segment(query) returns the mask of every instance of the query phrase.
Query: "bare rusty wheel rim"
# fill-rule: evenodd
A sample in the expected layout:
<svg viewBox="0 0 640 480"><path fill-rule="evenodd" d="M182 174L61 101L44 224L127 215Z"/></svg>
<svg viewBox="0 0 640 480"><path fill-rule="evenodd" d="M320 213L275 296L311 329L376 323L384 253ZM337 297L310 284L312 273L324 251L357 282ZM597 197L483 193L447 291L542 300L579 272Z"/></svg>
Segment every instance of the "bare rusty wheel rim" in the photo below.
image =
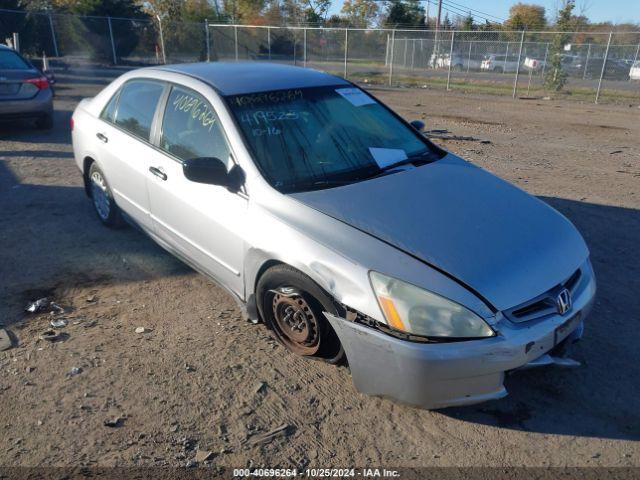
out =
<svg viewBox="0 0 640 480"><path fill-rule="evenodd" d="M320 334L319 323L313 311L303 296L299 295L286 296L279 293L275 293L273 299L272 304L274 320L274 330L279 339L294 352L300 355L313 355L318 351L320 343Z"/></svg>

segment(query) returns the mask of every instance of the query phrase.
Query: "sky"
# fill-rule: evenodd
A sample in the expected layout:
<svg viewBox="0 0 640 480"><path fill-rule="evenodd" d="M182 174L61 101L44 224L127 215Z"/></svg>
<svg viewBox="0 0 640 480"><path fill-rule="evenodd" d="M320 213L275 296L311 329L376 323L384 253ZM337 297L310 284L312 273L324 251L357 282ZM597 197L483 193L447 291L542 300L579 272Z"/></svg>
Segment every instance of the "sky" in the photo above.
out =
<svg viewBox="0 0 640 480"><path fill-rule="evenodd" d="M593 22L609 21L615 23L631 22L640 24L640 0L578 0L574 11L578 13L583 12ZM518 0L449 0L450 5L455 6L454 12L467 11L469 7L477 11L484 13L487 18L494 19L493 15L501 19L506 19L511 5L518 2ZM524 3L532 3L541 5L545 7L548 19L552 18L560 3L560 0L520 0ZM342 0L334 0L330 13L338 13L342 5ZM429 6L429 15L435 17L437 9L435 5L438 0L429 0L433 3ZM472 12L476 17L476 22L485 22L481 13ZM456 18L450 12L450 18ZM422 3L426 5L426 1Z"/></svg>

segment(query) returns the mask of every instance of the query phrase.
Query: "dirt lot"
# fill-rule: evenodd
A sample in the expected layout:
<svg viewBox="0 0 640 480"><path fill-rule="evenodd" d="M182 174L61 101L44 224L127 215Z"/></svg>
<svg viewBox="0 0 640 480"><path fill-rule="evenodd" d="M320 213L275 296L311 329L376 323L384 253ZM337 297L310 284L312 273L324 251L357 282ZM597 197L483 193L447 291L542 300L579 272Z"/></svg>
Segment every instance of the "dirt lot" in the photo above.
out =
<svg viewBox="0 0 640 480"><path fill-rule="evenodd" d="M68 121L76 101L98 90L107 80L95 75L66 76L58 89L55 130L46 132L4 125L0 136L0 319L16 337L17 346L0 354L0 465L45 466L186 465L199 451L211 451L210 463L231 467L260 466L569 466L640 466L640 252L640 108L536 100L518 101L497 97L465 97L424 90L374 92L409 119L424 118L428 128L474 139L435 141L549 202L576 223L589 244L599 284L598 300L574 357L585 363L577 370L550 369L518 373L508 378L509 397L488 404L431 412L361 395L353 389L348 370L296 358L272 341L262 326L244 323L231 297L158 247L133 228L110 232L99 224L81 188L81 180L72 158ZM38 339L50 320L49 314L28 315L23 312L26 302L47 294L67 309L66 341L52 343ZM285 425L281 434L261 442L260 434ZM104 426L106 420L120 419L115 427ZM148 333L135 334L136 327L145 327ZM74 366L83 370L72 376Z"/></svg>

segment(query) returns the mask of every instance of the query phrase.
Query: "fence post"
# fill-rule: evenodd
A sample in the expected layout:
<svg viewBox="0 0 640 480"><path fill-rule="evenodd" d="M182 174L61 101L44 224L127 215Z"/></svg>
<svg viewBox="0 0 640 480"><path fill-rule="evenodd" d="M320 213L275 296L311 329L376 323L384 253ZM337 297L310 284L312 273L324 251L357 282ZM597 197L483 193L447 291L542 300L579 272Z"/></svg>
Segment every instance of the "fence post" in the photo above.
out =
<svg viewBox="0 0 640 480"><path fill-rule="evenodd" d="M388 66L389 62L389 47L390 37L388 33L387 36L386 44L385 57L385 66Z"/></svg>
<svg viewBox="0 0 640 480"><path fill-rule="evenodd" d="M404 40L404 46L403 65L406 70L407 64L407 56L408 42L408 38L405 37Z"/></svg>
<svg viewBox="0 0 640 480"><path fill-rule="evenodd" d="M347 77L347 72L348 52L348 28L345 28L345 38L344 59L344 75L343 75L346 80Z"/></svg>
<svg viewBox="0 0 640 480"><path fill-rule="evenodd" d="M637 47L634 59L634 61L632 65L632 67L635 66L636 63L638 59L638 56L640 52L640 42Z"/></svg>
<svg viewBox="0 0 640 480"><path fill-rule="evenodd" d="M471 40L469 43L468 60L467 71L467 75L468 74L470 70L471 56L473 42Z"/></svg>
<svg viewBox="0 0 640 480"><path fill-rule="evenodd" d="M541 75L543 79L545 74L546 64L548 56L549 43L547 41L546 45L545 52L542 69Z"/></svg>
<svg viewBox="0 0 640 480"><path fill-rule="evenodd" d="M238 36L237 25L234 25L234 41L235 57L236 62L238 59Z"/></svg>
<svg viewBox="0 0 640 480"><path fill-rule="evenodd" d="M599 80L595 99L595 102L597 105L599 97L601 89L601 86L603 78L605 71L607 61L613 32L610 32L607 45L605 52L601 73Z"/></svg>
<svg viewBox="0 0 640 480"><path fill-rule="evenodd" d="M162 60L165 65L166 63L166 57L164 40L163 35L162 21L159 15L157 15L158 22L159 26L160 41L162 54Z"/></svg>
<svg viewBox="0 0 640 480"><path fill-rule="evenodd" d="M209 30L208 21L209 20L205 19L205 36L206 46L207 62L210 62L210 43Z"/></svg>
<svg viewBox="0 0 640 480"><path fill-rule="evenodd" d="M503 74L506 73L506 68L508 57L509 51L509 47L510 43L508 40L507 42L505 55L505 59L503 65Z"/></svg>
<svg viewBox="0 0 640 480"><path fill-rule="evenodd" d="M412 45L411 64L411 69L413 72L414 68L415 50L416 39L412 39Z"/></svg>
<svg viewBox="0 0 640 480"><path fill-rule="evenodd" d="M59 53L58 48L55 32L51 14L49 13L48 17L50 28L52 39L54 53L55 57L59 57Z"/></svg>
<svg viewBox="0 0 640 480"><path fill-rule="evenodd" d="M450 89L450 82L451 72L453 60L452 55L453 55L453 51L455 34L455 30L451 30L451 40L449 56L449 64L448 68L447 81L446 90L449 91Z"/></svg>
<svg viewBox="0 0 640 480"><path fill-rule="evenodd" d="M13 49L17 52L19 53L20 51L20 42L19 33L17 32L13 32L12 35L12 41ZM44 66L43 69L44 71Z"/></svg>
<svg viewBox="0 0 640 480"><path fill-rule="evenodd" d="M307 29L308 28L304 27L303 32L303 43L304 41L303 48L303 66L306 67L307 63Z"/></svg>
<svg viewBox="0 0 640 480"><path fill-rule="evenodd" d="M270 32L271 30L269 26L267 28L267 34L268 52L268 59L271 60L271 36Z"/></svg>
<svg viewBox="0 0 640 480"><path fill-rule="evenodd" d="M117 58L115 45L112 27L111 16L107 17L110 37L111 46L112 50L113 60L114 65L117 65Z"/></svg>
<svg viewBox="0 0 640 480"><path fill-rule="evenodd" d="M516 70L513 89L512 98L516 99L518 81L520 69L520 65L523 47L525 33L524 29L521 34L521 38L520 43Z"/></svg>
<svg viewBox="0 0 640 480"><path fill-rule="evenodd" d="M393 28L391 37L390 54L389 67L390 65L389 72L389 86L392 86L393 76L393 63L394 59L395 39L395 28L394 30Z"/></svg>
<svg viewBox="0 0 640 480"><path fill-rule="evenodd" d="M297 51L296 47L297 43L297 37L296 33L297 31L294 27L293 32L293 59L294 65L297 65Z"/></svg>
<svg viewBox="0 0 640 480"><path fill-rule="evenodd" d="M587 74L587 69L589 61L590 56L591 44L592 43L589 43L586 57L585 61L585 65L583 73L583 79L585 79Z"/></svg>

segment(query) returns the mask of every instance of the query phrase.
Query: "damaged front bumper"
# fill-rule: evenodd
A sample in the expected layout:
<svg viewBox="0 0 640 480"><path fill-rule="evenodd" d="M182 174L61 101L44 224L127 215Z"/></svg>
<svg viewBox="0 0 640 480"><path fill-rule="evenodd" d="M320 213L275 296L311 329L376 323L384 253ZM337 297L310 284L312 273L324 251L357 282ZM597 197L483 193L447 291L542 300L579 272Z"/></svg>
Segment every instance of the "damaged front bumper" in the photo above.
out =
<svg viewBox="0 0 640 480"><path fill-rule="evenodd" d="M343 345L356 388L363 393L390 398L409 404L431 409L471 404L504 397L508 394L503 384L505 373L518 369L549 365L575 366L566 356L566 347L580 338L583 328L583 321L591 309L595 292L595 280L591 278L587 287L574 302L572 309L563 316L557 315L524 324L515 324L503 318L496 326L500 335L487 339L447 343L420 343L403 340L367 326L325 313Z"/></svg>

